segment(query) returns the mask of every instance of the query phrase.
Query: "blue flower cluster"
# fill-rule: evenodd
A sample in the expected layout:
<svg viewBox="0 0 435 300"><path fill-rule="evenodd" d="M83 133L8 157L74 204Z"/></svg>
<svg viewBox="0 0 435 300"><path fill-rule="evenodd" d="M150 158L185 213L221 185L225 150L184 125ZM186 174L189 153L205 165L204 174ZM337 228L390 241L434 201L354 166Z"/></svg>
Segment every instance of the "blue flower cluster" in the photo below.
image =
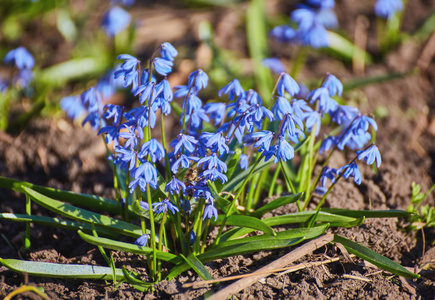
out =
<svg viewBox="0 0 435 300"><path fill-rule="evenodd" d="M307 0L305 4L299 4L295 10L291 14L290 19L294 26L292 27L285 25L275 27L271 32L272 37L282 42L290 42L312 47L315 48L328 47L329 45L328 34L326 29L336 28L338 24L336 16L333 10L335 4L334 0L328 0L324 1L316 0Z"/></svg>
<svg viewBox="0 0 435 300"><path fill-rule="evenodd" d="M18 73L13 77L12 83L20 88L24 88L28 86L32 79L33 75L32 70L34 66L34 59L27 49L22 46L8 52L4 58L4 63L8 65L14 65L18 69ZM6 92L8 88L9 83L7 79L0 78L0 92Z"/></svg>

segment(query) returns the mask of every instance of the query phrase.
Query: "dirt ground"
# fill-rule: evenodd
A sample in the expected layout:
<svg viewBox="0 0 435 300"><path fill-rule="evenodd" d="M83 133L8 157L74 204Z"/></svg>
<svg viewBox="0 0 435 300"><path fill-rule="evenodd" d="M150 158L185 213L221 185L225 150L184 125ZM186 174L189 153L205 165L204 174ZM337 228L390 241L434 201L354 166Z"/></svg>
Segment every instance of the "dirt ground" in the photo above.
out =
<svg viewBox="0 0 435 300"><path fill-rule="evenodd" d="M406 209L410 201L411 182L416 181L425 192L435 179L435 51L422 63L422 55L427 52L428 42L418 43L410 40L388 55L385 61L368 66L364 75L371 76L394 72L405 72L419 66L419 72L401 79L372 85L353 91L345 99L365 113L384 111L383 117L377 117L378 127L377 144L382 154L382 165L375 175L369 167L362 167L363 182L360 186L342 181L328 197L326 206L354 209ZM0 175L19 179L46 186L77 192L90 193L113 198L112 177L104 156L105 148L101 140L90 130L63 118L39 118L32 121L25 130L16 136L0 133ZM234 299L435 299L435 282L423 278L411 281L381 271L356 259L354 263L342 261L304 269L279 276L273 275L263 279L235 295ZM51 278L25 277L0 267L0 299L24 283L42 286L51 299L185 299L202 298L209 291L217 291L227 286L229 282L195 288L182 288L184 283L202 280L190 270L173 281L159 283L153 292L144 295L125 283L115 290L111 284L100 281L60 280ZM407 267L418 267L435 260L434 230L406 233L397 219L368 219L360 227L329 229L362 244ZM76 233L42 226L33 226L31 253L20 252L21 236L25 229L25 224L0 221L0 231L12 244L12 249L0 238L0 258L20 258L38 261L106 265L96 248L83 242ZM206 266L214 278L251 273L289 252L292 248L233 257L208 263ZM331 59L324 55L310 57L300 79L320 78L328 71L344 81L358 78L349 66ZM341 28L349 35L353 35L355 19L358 13L368 13L369 6L358 1L337 1L336 10ZM435 8L435 1L408 1L403 30L413 33ZM238 21L230 22L233 12L220 8L215 15L201 13L200 17L209 18L219 28L225 25L231 27L217 32L216 40L223 42L227 33L241 25ZM0 212L24 213L24 196L0 188ZM114 252L117 267L126 265L140 273L146 273L146 262L142 256ZM294 263L320 261L338 255L339 251L334 246L326 246ZM340 166L350 159L343 154L336 154L331 161L331 166ZM274 11L289 8L273 0L267 10ZM44 209L35 205L31 208L36 214L51 215ZM41 299L28 292L16 299ZM274 213L281 214L293 211L295 207L287 206ZM368 51L376 52L373 38L369 38ZM374 19L370 19L369 33L374 31ZM155 7L154 15L158 15L162 7ZM426 201L433 204L435 199L431 195ZM243 42L233 47L244 49ZM145 45L147 41L140 40L137 45ZM221 21L216 21L216 15L222 16Z"/></svg>

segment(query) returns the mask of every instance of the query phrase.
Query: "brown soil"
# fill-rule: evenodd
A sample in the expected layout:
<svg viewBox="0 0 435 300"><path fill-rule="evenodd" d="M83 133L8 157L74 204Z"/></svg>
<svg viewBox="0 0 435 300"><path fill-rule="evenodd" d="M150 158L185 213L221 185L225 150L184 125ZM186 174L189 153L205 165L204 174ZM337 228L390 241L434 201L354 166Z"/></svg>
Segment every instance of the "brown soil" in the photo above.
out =
<svg viewBox="0 0 435 300"><path fill-rule="evenodd" d="M426 192L435 178L435 101L435 61L432 56L430 65L418 74L390 82L372 85L350 93L346 100L368 114L382 107L388 114L377 121L379 128L376 139L384 162L376 175L369 168L363 168L363 182L359 187L350 182L341 182L329 197L326 204L331 207L355 209L406 209L409 204L411 181L417 181ZM63 119L36 119L19 135L15 137L0 133L0 175L20 179L47 186L113 198L112 177L104 157L105 149L101 139L95 137L95 133ZM236 299L435 299L435 283L425 279L411 281L383 272L356 259L355 263L337 262L318 267L313 267L280 276L271 275L235 295ZM109 283L98 281L60 280L51 278L25 277L0 266L0 297L4 297L23 282L42 287L51 299L189 299L204 297L208 291L216 291L228 285L223 283L212 286L184 289L183 283L202 280L190 270L175 280L160 282L152 293L144 294L123 283L117 290ZM12 248L0 237L0 258L21 258L38 261L106 265L97 249L81 241L76 233L40 226L33 226L31 253L25 253L19 250L22 245L21 238L25 229L25 224L0 221L0 231L11 244ZM405 266L413 268L435 259L434 230L425 230L425 241L420 232L407 233L400 229L396 219L369 219L359 227L330 230L363 244ZM205 264L214 278L251 273L293 249L292 248L228 258ZM409 42L399 47L385 61L366 68L366 75L376 75L398 71L402 72L414 68L426 44ZM323 56L310 58L301 78L320 78L329 71L345 81L356 77L349 67ZM353 23L358 12L368 12L367 4L354 5L359 1L339 1L337 8L341 25L349 35L353 34ZM429 8L435 7L435 1L407 1L413 10L407 13L406 31L413 32L430 13ZM24 196L0 188L0 212L24 213ZM124 265L142 274L146 274L146 264L142 256L113 252L117 267ZM294 263L317 261L335 256L339 251L332 246L327 246ZM341 166L351 157L342 154L333 156L331 165ZM50 215L50 213L34 204L34 214ZM40 299L32 294L26 293L16 299ZM282 214L295 210L289 205L275 213ZM228 10L218 12L231 20L234 16ZM228 33L232 28L226 28L217 39ZM434 197L430 196L426 202L434 204ZM234 22L225 25L235 27L241 25ZM272 8L280 7L275 0ZM369 38L369 47L375 47Z"/></svg>

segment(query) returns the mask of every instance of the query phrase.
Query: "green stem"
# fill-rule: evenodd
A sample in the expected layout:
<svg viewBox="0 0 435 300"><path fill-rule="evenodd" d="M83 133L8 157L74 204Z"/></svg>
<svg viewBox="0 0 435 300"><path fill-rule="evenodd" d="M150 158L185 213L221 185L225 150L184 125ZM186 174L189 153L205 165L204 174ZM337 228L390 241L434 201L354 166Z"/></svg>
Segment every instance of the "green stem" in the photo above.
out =
<svg viewBox="0 0 435 300"><path fill-rule="evenodd" d="M158 250L161 251L162 251L163 246L163 242L164 238L163 237L164 235L165 223L167 215L167 212L164 212L163 215L160 225L159 234L159 239ZM158 273L160 277L161 271L161 260L159 260L158 263ZM167 244L165 244L166 246L167 248ZM160 281L160 278L159 279Z"/></svg>
<svg viewBox="0 0 435 300"><path fill-rule="evenodd" d="M236 200L238 199L244 189L244 188L252 176L256 168L263 158L263 156L259 155L256 161L245 179L242 184L237 193L233 199L229 208L223 219L222 223L220 225L219 231L216 239L214 243L216 245L218 245L220 238L222 234L223 228L224 227L228 217L232 211L235 205Z"/></svg>
<svg viewBox="0 0 435 300"><path fill-rule="evenodd" d="M146 188L147 196L147 200L149 207L149 217L150 221L151 237L151 245L153 250L153 254L151 268L151 276L155 281L156 279L156 269L155 269L157 265L156 246L156 238L155 229L154 214L152 206L152 202L150 188L149 184L147 184Z"/></svg>
<svg viewBox="0 0 435 300"><path fill-rule="evenodd" d="M299 48L297 52L296 58L291 69L290 76L296 80L297 80L297 77L305 63L308 55L307 56L308 48L303 46Z"/></svg>
<svg viewBox="0 0 435 300"><path fill-rule="evenodd" d="M208 233L210 223L210 219L208 219L206 223L206 224L202 238L202 242L200 250L201 255L203 253L204 253L205 248L206 240Z"/></svg>
<svg viewBox="0 0 435 300"><path fill-rule="evenodd" d="M165 157L165 164L166 176L166 180L169 181L171 176L170 166L169 161L166 141L164 125L164 121L163 112L161 112L161 128L162 144L166 154Z"/></svg>
<svg viewBox="0 0 435 300"><path fill-rule="evenodd" d="M280 164L278 165L277 166L275 172L272 179L271 185L269 190L268 197L272 197L274 194L274 193L276 182L278 178L279 174L281 171L281 164Z"/></svg>
<svg viewBox="0 0 435 300"><path fill-rule="evenodd" d="M26 232L25 236L24 245L25 249L29 249L31 245L30 239L31 235L31 231L30 223L26 223ZM26 214L30 216L31 216L31 200L29 196L27 194L26 197Z"/></svg>

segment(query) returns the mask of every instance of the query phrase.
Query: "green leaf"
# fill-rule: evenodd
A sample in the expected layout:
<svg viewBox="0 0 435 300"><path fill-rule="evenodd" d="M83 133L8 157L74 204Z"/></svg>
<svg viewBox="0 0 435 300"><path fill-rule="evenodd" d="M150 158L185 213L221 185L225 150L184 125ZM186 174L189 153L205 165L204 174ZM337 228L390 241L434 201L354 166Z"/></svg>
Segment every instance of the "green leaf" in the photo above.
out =
<svg viewBox="0 0 435 300"><path fill-rule="evenodd" d="M137 254L148 255L153 253L153 249L148 247L139 246L134 244L112 240L110 239L99 237L95 237L91 235L86 234L81 231L78 231L79 236L85 241L90 244L98 246L98 245L108 249L116 250L133 253ZM157 250L156 251L157 258L171 263L176 264L182 261L179 257L173 254Z"/></svg>
<svg viewBox="0 0 435 300"><path fill-rule="evenodd" d="M214 279L199 259L192 253L187 256L186 258L183 254L179 254L185 261L201 278L205 280L212 280Z"/></svg>
<svg viewBox="0 0 435 300"><path fill-rule="evenodd" d="M411 279L419 278L420 275L411 272L399 264L375 252L370 249L350 240L335 234L334 237L334 242L342 244L346 249L350 253L355 255L381 268L382 269L397 275L402 276L406 278Z"/></svg>
<svg viewBox="0 0 435 300"><path fill-rule="evenodd" d="M100 226L124 235L136 238L140 237L142 235L142 231L140 227L132 224L86 210L50 198L31 189L26 187L22 187L24 192L27 195L31 197L33 201L46 208L54 212L69 218L98 226Z"/></svg>
<svg viewBox="0 0 435 300"><path fill-rule="evenodd" d="M89 265L67 264L50 263L19 260L13 259L0 259L1 264L13 271L21 273L26 273L33 276L63 278L80 279L88 279L111 280L113 279L112 270L110 267L105 267ZM125 278L121 269L116 269L116 280L121 280Z"/></svg>
<svg viewBox="0 0 435 300"><path fill-rule="evenodd" d="M303 238L295 239L277 239L270 236L266 236L267 238L263 241L257 241L256 243L252 243L246 242L215 249L212 249L198 256L198 258L202 263L209 261L215 260L215 259L238 255L267 250L279 249L297 244L303 241ZM166 279L170 280L174 278L183 272L189 270L190 266L186 263L182 263L172 268Z"/></svg>
<svg viewBox="0 0 435 300"><path fill-rule="evenodd" d="M48 217L44 216L30 215L22 214L4 213L0 213L0 219L17 222L33 223L48 226L56 227L64 229L77 231L78 230L92 232L92 227L90 224L55 218ZM112 231L101 227L96 227L97 232L102 235L113 238L117 238L119 235Z"/></svg>
<svg viewBox="0 0 435 300"><path fill-rule="evenodd" d="M306 212L302 212L284 215L267 218L262 220L265 224L272 227L277 226L289 224L299 224L307 222L315 213L315 211L308 211ZM317 222L322 223L328 223L332 227L344 226L342 224L354 224L354 222L360 222L359 219L327 213L321 211L317 218ZM228 240L237 238L253 232L255 230L248 228L236 228L229 231L222 235L221 240Z"/></svg>
<svg viewBox="0 0 435 300"><path fill-rule="evenodd" d="M242 172L235 176L230 180L223 186L222 191L224 191L231 192L236 190L241 186L243 182L246 178L253 167L253 165L246 170ZM265 168L271 165L274 161L270 160L268 162L262 161L258 164L254 171L252 175L253 175L261 171Z"/></svg>
<svg viewBox="0 0 435 300"><path fill-rule="evenodd" d="M265 234L275 236L276 234L272 228L261 220L257 218L251 216L241 215L228 215L225 225L230 226L236 226L264 232ZM224 215L220 215L216 221L212 220L210 224L217 225L221 224L224 218Z"/></svg>
<svg viewBox="0 0 435 300"><path fill-rule="evenodd" d="M322 211L338 215L357 218L365 217L366 218L382 218L403 217L408 217L412 215L410 212L402 210L351 210L336 208L321 208Z"/></svg>
<svg viewBox="0 0 435 300"><path fill-rule="evenodd" d="M45 187L33 184L28 182L2 177L0 175L0 187L11 189L20 193L24 193L23 187L26 187L51 198L60 200L76 205L107 212L110 213L114 213L118 214L120 211L120 207L117 202L106 198L90 195L85 194L81 194Z"/></svg>
<svg viewBox="0 0 435 300"><path fill-rule="evenodd" d="M241 157L242 151L238 148L236 148L234 152L235 152L231 159L230 160L227 164L227 170L226 175L229 180L231 180L233 174L240 160L240 155Z"/></svg>
<svg viewBox="0 0 435 300"><path fill-rule="evenodd" d="M285 205L293 203L297 201L302 195L302 193L292 195L284 196L275 199L269 203L256 210L255 212L250 215L254 217L260 218L266 213Z"/></svg>
<svg viewBox="0 0 435 300"><path fill-rule="evenodd" d="M144 282L136 277L140 276L136 273L132 271L128 271L124 265L122 267L122 271L124 275L126 281L131 284L135 286L136 289L138 285L139 286L142 287L138 289L144 292L150 288L154 283L152 283Z"/></svg>
<svg viewBox="0 0 435 300"><path fill-rule="evenodd" d="M208 181L208 185L210 189L210 191L215 199L215 203L217 208L219 208L226 214L230 208L231 206L231 202L228 200L221 197L217 191L217 189L214 183L210 181ZM238 214L239 213L235 207L234 206L231 212L230 211L231 214L236 213Z"/></svg>
<svg viewBox="0 0 435 300"><path fill-rule="evenodd" d="M343 82L343 89L346 91L351 90L373 84L377 84L407 77L408 76L414 75L418 73L418 69L413 69L411 70L406 72L400 73L389 73L384 75L365 77L352 80L351 81Z"/></svg>
<svg viewBox="0 0 435 300"><path fill-rule="evenodd" d="M328 31L329 47L324 49L324 51L329 52L331 51L341 56L341 57L351 62L354 57L365 60L365 63L371 63L372 59L370 55L342 36L332 31Z"/></svg>

